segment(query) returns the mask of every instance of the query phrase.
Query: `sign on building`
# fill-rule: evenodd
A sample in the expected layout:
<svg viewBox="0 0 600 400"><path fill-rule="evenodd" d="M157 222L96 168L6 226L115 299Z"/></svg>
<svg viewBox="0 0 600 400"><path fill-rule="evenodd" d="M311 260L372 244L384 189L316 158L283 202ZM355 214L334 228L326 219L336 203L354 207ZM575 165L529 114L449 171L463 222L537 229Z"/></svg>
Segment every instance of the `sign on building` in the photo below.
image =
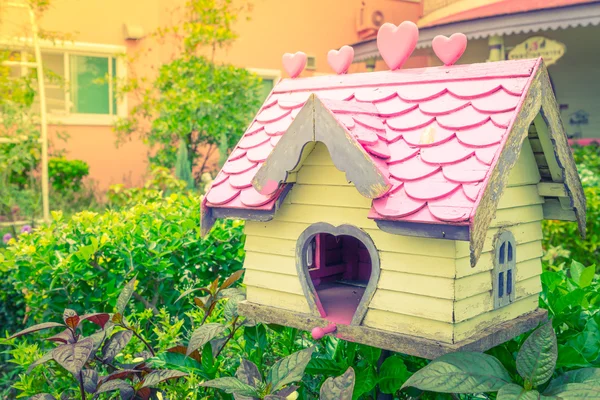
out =
<svg viewBox="0 0 600 400"><path fill-rule="evenodd" d="M547 66L555 63L563 56L566 51L566 46L562 43L540 36L532 37L526 40L515 47L508 53L508 58L511 60L536 58L541 56Z"/></svg>

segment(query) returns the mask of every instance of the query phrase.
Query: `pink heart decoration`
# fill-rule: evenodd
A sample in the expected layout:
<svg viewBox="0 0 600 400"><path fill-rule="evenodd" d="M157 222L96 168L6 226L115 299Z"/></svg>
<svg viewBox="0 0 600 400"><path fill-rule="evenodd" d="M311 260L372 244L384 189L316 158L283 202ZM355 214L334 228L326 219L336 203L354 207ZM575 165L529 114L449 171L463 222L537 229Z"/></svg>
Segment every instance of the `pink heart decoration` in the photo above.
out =
<svg viewBox="0 0 600 400"><path fill-rule="evenodd" d="M285 53L282 58L283 66L286 71L291 78L297 78L304 69L306 65L307 61L307 55L302 52L296 52L295 54Z"/></svg>
<svg viewBox="0 0 600 400"><path fill-rule="evenodd" d="M331 68L338 74L343 74L347 72L353 60L354 56L354 49L351 47L346 45L337 50L330 50L327 56L328 62Z"/></svg>
<svg viewBox="0 0 600 400"><path fill-rule="evenodd" d="M410 21L406 21L397 26L391 23L385 23L380 28L377 37L377 45L382 58L391 70L395 70L401 67L410 56L416 47L418 39L419 33L417 25Z"/></svg>
<svg viewBox="0 0 600 400"><path fill-rule="evenodd" d="M467 46L467 37L461 33L456 33L448 37L441 35L435 37L432 42L432 48L439 59L447 66L453 65L463 54Z"/></svg>

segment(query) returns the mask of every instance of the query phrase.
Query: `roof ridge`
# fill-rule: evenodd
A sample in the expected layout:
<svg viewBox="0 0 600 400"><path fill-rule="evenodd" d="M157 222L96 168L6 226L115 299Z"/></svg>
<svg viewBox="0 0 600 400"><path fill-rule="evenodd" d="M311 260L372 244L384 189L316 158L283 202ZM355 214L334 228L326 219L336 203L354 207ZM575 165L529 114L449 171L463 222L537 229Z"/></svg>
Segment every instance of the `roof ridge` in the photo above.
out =
<svg viewBox="0 0 600 400"><path fill-rule="evenodd" d="M486 80L495 79L530 78L539 60L538 59L513 60L485 63L429 67L391 71L381 71L340 75L331 75L289 79L284 79L272 90L274 94L315 90L321 90L368 87L375 87L447 82L452 81Z"/></svg>

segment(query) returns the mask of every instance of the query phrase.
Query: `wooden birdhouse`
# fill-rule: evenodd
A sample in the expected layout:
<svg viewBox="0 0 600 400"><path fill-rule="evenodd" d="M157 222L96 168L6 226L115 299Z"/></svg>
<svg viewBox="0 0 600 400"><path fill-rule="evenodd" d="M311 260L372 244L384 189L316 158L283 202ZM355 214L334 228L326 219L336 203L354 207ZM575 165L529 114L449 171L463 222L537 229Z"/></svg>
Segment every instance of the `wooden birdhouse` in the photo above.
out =
<svg viewBox="0 0 600 400"><path fill-rule="evenodd" d="M542 221L546 219L577 221L583 236L585 228L585 199L546 69L541 59L314 77L282 80L274 89L231 154L203 200L202 230L206 233L218 217L246 219L245 270L246 300L239 305L240 313L254 320L312 331L317 338L328 332L342 339L427 358L458 350L484 351L535 327L547 314L537 306L541 289Z"/></svg>

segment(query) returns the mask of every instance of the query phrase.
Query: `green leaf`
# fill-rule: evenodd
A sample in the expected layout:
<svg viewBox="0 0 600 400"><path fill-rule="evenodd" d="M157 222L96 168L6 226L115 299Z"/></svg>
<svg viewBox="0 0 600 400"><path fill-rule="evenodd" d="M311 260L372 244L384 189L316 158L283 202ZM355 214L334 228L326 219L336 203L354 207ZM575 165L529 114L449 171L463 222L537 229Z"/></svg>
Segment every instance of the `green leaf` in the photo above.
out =
<svg viewBox="0 0 600 400"><path fill-rule="evenodd" d="M45 363L48 361L53 359L52 352L53 351L50 351L34 362L29 366L27 370L27 374L30 374L33 369L37 366Z"/></svg>
<svg viewBox="0 0 600 400"><path fill-rule="evenodd" d="M579 399L595 400L600 399L600 389L598 385L594 385L587 383L569 383L554 387L550 390L546 390L544 393L545 396L555 396L560 399L564 400Z"/></svg>
<svg viewBox="0 0 600 400"><path fill-rule="evenodd" d="M358 353L370 363L375 365L378 361L381 355L381 349L365 345L359 344L357 348Z"/></svg>
<svg viewBox="0 0 600 400"><path fill-rule="evenodd" d="M593 281L595 274L595 265L590 266L586 267L582 264L572 259L570 271L571 276L578 286L582 288L588 287Z"/></svg>
<svg viewBox="0 0 600 400"><path fill-rule="evenodd" d="M127 283L120 293L118 297L115 309L116 313L123 314L128 303L130 299L133 294L136 281L137 275L136 275Z"/></svg>
<svg viewBox="0 0 600 400"><path fill-rule="evenodd" d="M225 331L226 326L218 323L209 323L203 325L199 328L193 332L189 342L186 355L188 356L194 351L201 348L207 343Z"/></svg>
<svg viewBox="0 0 600 400"><path fill-rule="evenodd" d="M111 363L116 356L122 351L131 339L133 335L133 332L129 330L125 330L117 332L110 337L105 343L102 349L102 357L104 361Z"/></svg>
<svg viewBox="0 0 600 400"><path fill-rule="evenodd" d="M183 298L194 292L199 291L203 291L207 293L209 293L208 289L204 288L192 288L190 289L189 289L180 294L180 295L175 301L175 303L179 301Z"/></svg>
<svg viewBox="0 0 600 400"><path fill-rule="evenodd" d="M271 385L273 392L291 383L301 380L303 376L305 369L309 362L314 351L314 347L311 347L292 354L276 362L270 370L267 379L267 384Z"/></svg>
<svg viewBox="0 0 600 400"><path fill-rule="evenodd" d="M216 388L224 391L230 394L236 394L244 396L253 397L260 397L256 389L240 381L239 379L231 377L223 377L202 383L200 386Z"/></svg>
<svg viewBox="0 0 600 400"><path fill-rule="evenodd" d="M522 387L518 385L514 384L507 384L501 388L498 392L497 398L500 400L540 400L540 395L538 391L532 390L528 391Z"/></svg>
<svg viewBox="0 0 600 400"><path fill-rule="evenodd" d="M22 336L26 334L38 331L55 327L65 327L65 325L60 323L52 322L45 322L47 323L43 323L35 325L19 332L9 337L8 339L11 339Z"/></svg>
<svg viewBox="0 0 600 400"><path fill-rule="evenodd" d="M550 320L532 333L522 345L516 360L517 371L525 381L525 388L534 388L548 381L551 377L555 369L557 358L557 339Z"/></svg>
<svg viewBox="0 0 600 400"><path fill-rule="evenodd" d="M393 356L386 358L379 369L378 383L380 391L387 394L392 394L399 390L406 380L410 377L410 373L407 368L402 358L398 356Z"/></svg>
<svg viewBox="0 0 600 400"><path fill-rule="evenodd" d="M53 359L64 368L78 378L79 374L92 353L94 346L94 341L89 337L72 344L64 344L54 349L52 352Z"/></svg>
<svg viewBox="0 0 600 400"><path fill-rule="evenodd" d="M320 400L351 400L354 388L355 380L355 373L351 366L343 375L337 377L329 377L323 384L320 390Z"/></svg>
<svg viewBox="0 0 600 400"><path fill-rule="evenodd" d="M486 354L471 352L460 352L443 355L412 375L401 388L414 387L422 390L446 393L474 393L493 392L497 391L506 384L511 382L509 374L499 361L495 358Z"/></svg>
<svg viewBox="0 0 600 400"><path fill-rule="evenodd" d="M359 399L362 395L371 391L374 389L377 383L374 366L368 364L366 368L360 369L356 372L356 381L354 386L353 395L352 399L356 400Z"/></svg>
<svg viewBox="0 0 600 400"><path fill-rule="evenodd" d="M145 361L153 368L160 368L175 369L187 372L194 372L198 374L202 367L200 363L192 357L188 357L184 354L172 352L163 352Z"/></svg>
<svg viewBox="0 0 600 400"><path fill-rule="evenodd" d="M551 381L547 388L546 387L546 392L551 392L557 387L567 384L574 383L584 383L591 386L595 386L600 388L600 368L584 368L580 369L569 371L555 379Z"/></svg>
<svg viewBox="0 0 600 400"><path fill-rule="evenodd" d="M145 376L142 382L141 388L149 387L153 387L162 382L170 379L174 379L189 375L186 373L181 371L173 370L157 370L159 371L154 371Z"/></svg>

